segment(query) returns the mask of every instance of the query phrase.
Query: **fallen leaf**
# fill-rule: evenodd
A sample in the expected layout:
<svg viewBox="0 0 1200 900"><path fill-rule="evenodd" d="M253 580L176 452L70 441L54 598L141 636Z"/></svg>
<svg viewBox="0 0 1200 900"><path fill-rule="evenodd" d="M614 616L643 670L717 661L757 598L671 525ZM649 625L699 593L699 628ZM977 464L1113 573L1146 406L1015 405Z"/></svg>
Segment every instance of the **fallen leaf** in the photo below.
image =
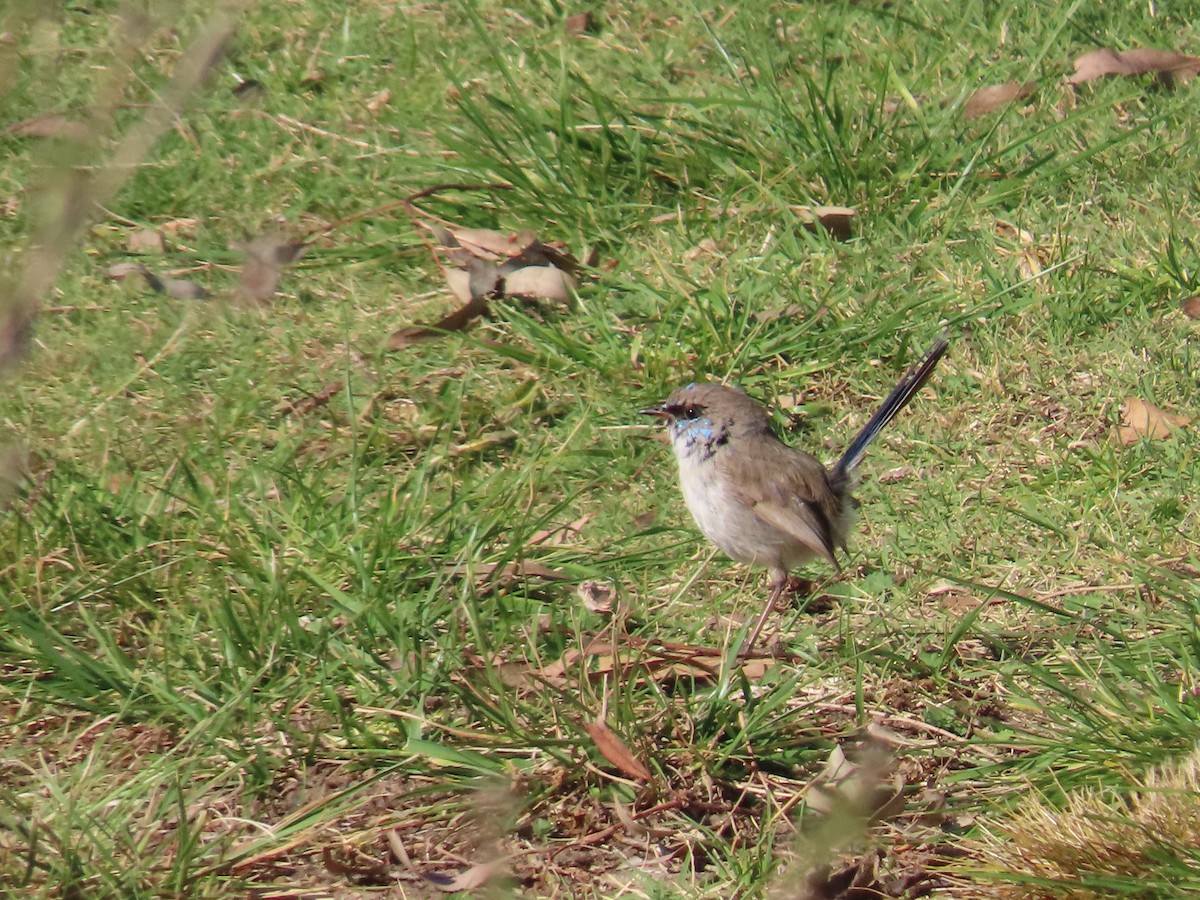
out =
<svg viewBox="0 0 1200 900"><path fill-rule="evenodd" d="M462 305L434 325L406 327L393 333L387 342L390 349L399 349L415 341L435 337L447 331L460 330L486 311L488 299L508 296L531 300L551 300L571 304L577 283L572 276L583 267L573 256L556 246L542 243L531 228L505 232L493 229L449 227L419 218L416 223L429 231L438 246L434 249L448 287Z"/></svg>
<svg viewBox="0 0 1200 900"><path fill-rule="evenodd" d="M1013 101L1023 99L1036 91L1037 85L1036 81L1019 82L1011 81L1002 84L984 87L974 92L964 105L962 111L962 117L967 120L977 118Z"/></svg>
<svg viewBox="0 0 1200 900"><path fill-rule="evenodd" d="M448 259L457 267L466 268L473 254L462 246L448 229L436 223L422 223L427 227Z"/></svg>
<svg viewBox="0 0 1200 900"><path fill-rule="evenodd" d="M625 775L638 781L647 782L652 781L652 774L632 753L623 741L601 720L597 719L585 727L601 755Z"/></svg>
<svg viewBox="0 0 1200 900"><path fill-rule="evenodd" d="M324 385L316 392L295 400L282 401L276 408L276 412L282 415L302 415L327 404L344 386L343 381L330 381Z"/></svg>
<svg viewBox="0 0 1200 900"><path fill-rule="evenodd" d="M469 572L473 574L477 583L481 585L488 582L509 582L526 578L537 578L553 581L559 581L568 579L566 573L533 560L523 560L504 564L490 563L478 563L471 566L453 565L448 568L452 575L462 575Z"/></svg>
<svg viewBox="0 0 1200 900"><path fill-rule="evenodd" d="M957 615L963 615L977 609L983 602L960 586L946 581L942 581L929 589L928 596L932 598L938 598L943 606L951 613Z"/></svg>
<svg viewBox="0 0 1200 900"><path fill-rule="evenodd" d="M106 270L107 277L115 281L121 281L132 275L143 275L147 270L143 264L134 262L124 262L111 265Z"/></svg>
<svg viewBox="0 0 1200 900"><path fill-rule="evenodd" d="M202 300L210 297L209 291L202 286L186 279L166 278L160 280L162 287L161 292L174 299L193 300Z"/></svg>
<svg viewBox="0 0 1200 900"><path fill-rule="evenodd" d="M533 671L536 676L552 685L564 685L568 671L578 667L588 679L600 679L619 672L624 678L637 671L657 683L686 678L696 682L711 682L717 679L725 660L722 649L680 644L661 644L626 636L623 640L629 646L619 646L608 639L596 638L581 649L569 649L558 659ZM758 681L782 660L771 655L737 660L739 671L748 681Z"/></svg>
<svg viewBox="0 0 1200 900"><path fill-rule="evenodd" d="M790 208L800 217L803 228L812 232L817 232L820 226L837 240L849 240L852 236L852 227L855 211L851 208L840 206L821 206L815 207L795 206Z"/></svg>
<svg viewBox="0 0 1200 900"><path fill-rule="evenodd" d="M503 287L505 295L530 299L543 299L564 302L569 302L576 284L570 275L552 266L525 266L504 277Z"/></svg>
<svg viewBox="0 0 1200 900"><path fill-rule="evenodd" d="M569 16L564 19L564 29L566 34L579 36L592 31L594 27L593 15L591 11L574 14Z"/></svg>
<svg viewBox="0 0 1200 900"><path fill-rule="evenodd" d="M1181 301L1181 311L1188 317L1194 319L1200 319L1200 296L1194 296Z"/></svg>
<svg viewBox="0 0 1200 900"><path fill-rule="evenodd" d="M1200 73L1200 57L1187 56L1173 51L1157 49L1139 49L1120 51L1105 48L1091 51L1080 56L1075 61L1075 73L1067 79L1068 83L1075 85L1105 77L1117 75L1128 76L1146 74L1156 74L1169 84L1175 79L1183 80Z"/></svg>
<svg viewBox="0 0 1200 900"><path fill-rule="evenodd" d="M470 303L472 299L470 287L471 274L463 269L451 267L443 267L443 275L454 297L464 304Z"/></svg>
<svg viewBox="0 0 1200 900"><path fill-rule="evenodd" d="M507 873L507 860L502 858L473 866L454 876L441 873L424 873L422 877L431 885L441 891L449 893L474 890L484 886L497 876Z"/></svg>
<svg viewBox="0 0 1200 900"><path fill-rule="evenodd" d="M570 537L580 535L585 525L590 521L591 515L586 514L569 524L539 531L532 535L527 542L527 546L533 546L544 544L555 546L560 546L566 543Z"/></svg>
<svg viewBox="0 0 1200 900"><path fill-rule="evenodd" d="M263 83L255 79L246 79L241 81L231 89L231 93L236 97L244 99L259 96L265 93L266 89Z"/></svg>
<svg viewBox="0 0 1200 900"><path fill-rule="evenodd" d="M613 603L616 593L615 587L608 583L588 579L579 585L577 592L586 609L594 613L603 614L608 614L612 612Z"/></svg>
<svg viewBox="0 0 1200 900"><path fill-rule="evenodd" d="M142 275L151 289L155 292L177 299L196 300L205 299L210 296L209 292L201 286L185 279L169 278L163 278L140 264L136 268L137 273ZM117 278L112 271L119 266L114 266L109 269L110 277ZM132 274L131 270L124 274ZM121 266L128 264L117 264Z"/></svg>
<svg viewBox="0 0 1200 900"><path fill-rule="evenodd" d="M535 239L516 255L511 257L500 266L500 273L505 276L525 267L553 267L568 273L577 273L581 267L579 262L570 254L557 247L543 243Z"/></svg>
<svg viewBox="0 0 1200 900"><path fill-rule="evenodd" d="M145 228L131 234L128 243L128 249L134 253L144 253L161 254L165 251L163 235L155 229Z"/></svg>
<svg viewBox="0 0 1200 900"><path fill-rule="evenodd" d="M711 237L704 237L697 245L686 252L684 258L690 261L697 259L704 255L720 255L720 248L716 240Z"/></svg>
<svg viewBox="0 0 1200 900"><path fill-rule="evenodd" d="M494 293L499 280L498 270L494 263L480 259L472 259L469 272L453 269L445 269L447 281L457 297L462 288L461 276L465 275L467 280L466 293L468 298L465 303L431 326L411 326L400 329L390 336L388 343L389 349L400 349L415 341L436 337L446 332L461 330L486 311L489 300ZM451 278L453 272L461 273Z"/></svg>
<svg viewBox="0 0 1200 900"><path fill-rule="evenodd" d="M174 219L169 220L160 224L159 231L165 234L172 235L189 235L194 232L198 224L198 219L191 217Z"/></svg>
<svg viewBox="0 0 1200 900"><path fill-rule="evenodd" d="M377 113L391 102L391 93L389 89L385 88L372 95L367 101L366 104L367 109L372 113Z"/></svg>
<svg viewBox="0 0 1200 900"><path fill-rule="evenodd" d="M537 240L536 233L528 229L505 233L490 229L472 228L458 228L450 230L451 235L455 238L459 245L476 255L496 261L509 257L516 257Z"/></svg>
<svg viewBox="0 0 1200 900"><path fill-rule="evenodd" d="M660 513L659 509L652 509L642 513L638 514L633 517L633 524L638 531L643 531L649 528L658 520Z"/></svg>
<svg viewBox="0 0 1200 900"><path fill-rule="evenodd" d="M380 861L367 857L364 853L353 856L346 854L342 859L335 856L333 849L325 846L322 851L322 859L326 870L336 875L352 878L370 883L376 883L387 880L388 874L386 865Z"/></svg>
<svg viewBox="0 0 1200 900"><path fill-rule="evenodd" d="M494 262L476 258L469 258L464 264L466 268L442 266L443 275L453 295L464 304L469 304L474 301L487 299L493 296L500 285L500 271Z"/></svg>
<svg viewBox="0 0 1200 900"><path fill-rule="evenodd" d="M59 139L78 141L87 140L90 134L89 129L84 124L59 114L48 114L23 120L10 124L6 130L9 135L16 137L25 137Z"/></svg>
<svg viewBox="0 0 1200 900"><path fill-rule="evenodd" d="M1045 270L1046 252L1042 246L1030 232L1004 220L996 220L997 233L1016 242L1018 246L1014 250L1000 249L1001 254L1016 257L1018 272L1023 280L1034 282L1040 290L1048 290L1049 286L1038 278Z"/></svg>
<svg viewBox="0 0 1200 900"><path fill-rule="evenodd" d="M1133 444L1143 437L1162 439L1169 437L1175 428L1186 427L1192 421L1189 416L1169 413L1152 404L1138 398L1127 397L1122 404L1121 413L1121 422L1118 428L1118 438L1121 443L1127 445Z"/></svg>
<svg viewBox="0 0 1200 900"><path fill-rule="evenodd" d="M888 484L895 483L906 480L912 477L916 474L916 469L908 465L904 465L887 470L881 474L875 479L879 484Z"/></svg>
<svg viewBox="0 0 1200 900"><path fill-rule="evenodd" d="M310 246L306 242L288 240L278 233L265 233L252 238L242 244L246 257L239 279L239 292L244 298L257 302L265 302L274 296L283 265L289 264L301 258Z"/></svg>

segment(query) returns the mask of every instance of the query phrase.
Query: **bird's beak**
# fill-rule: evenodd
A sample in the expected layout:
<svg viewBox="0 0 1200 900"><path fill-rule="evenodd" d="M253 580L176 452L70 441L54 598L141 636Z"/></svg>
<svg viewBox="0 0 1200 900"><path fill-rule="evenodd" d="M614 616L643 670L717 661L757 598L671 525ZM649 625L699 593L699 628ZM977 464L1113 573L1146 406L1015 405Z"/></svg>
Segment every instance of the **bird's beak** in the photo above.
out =
<svg viewBox="0 0 1200 900"><path fill-rule="evenodd" d="M639 414L655 417L665 421L669 419L670 415L667 411L664 403L662 405L647 407L640 410Z"/></svg>

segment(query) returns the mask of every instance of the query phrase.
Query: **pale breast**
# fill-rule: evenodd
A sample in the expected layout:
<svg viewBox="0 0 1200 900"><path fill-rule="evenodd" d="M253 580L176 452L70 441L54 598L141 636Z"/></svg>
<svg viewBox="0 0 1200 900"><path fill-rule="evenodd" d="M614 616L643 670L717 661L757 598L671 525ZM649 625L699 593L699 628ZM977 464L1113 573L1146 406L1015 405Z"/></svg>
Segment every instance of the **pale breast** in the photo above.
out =
<svg viewBox="0 0 1200 900"><path fill-rule="evenodd" d="M680 481L686 504L703 535L727 555L739 562L776 569L788 569L813 559L819 555L810 547L760 518L752 509L737 499L718 476L717 467L710 462L696 462L683 457L680 461Z"/></svg>

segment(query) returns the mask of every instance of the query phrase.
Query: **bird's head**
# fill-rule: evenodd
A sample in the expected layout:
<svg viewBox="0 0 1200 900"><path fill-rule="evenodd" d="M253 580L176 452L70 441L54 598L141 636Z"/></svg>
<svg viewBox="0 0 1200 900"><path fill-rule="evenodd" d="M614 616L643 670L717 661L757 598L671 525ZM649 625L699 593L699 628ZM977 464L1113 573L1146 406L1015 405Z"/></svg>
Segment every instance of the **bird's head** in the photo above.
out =
<svg viewBox="0 0 1200 900"><path fill-rule="evenodd" d="M740 434L769 431L769 422L764 408L738 388L712 383L692 382L676 390L661 404L642 409L640 413L658 418L665 424L676 453L682 458L698 453L703 458L708 458L731 439Z"/></svg>

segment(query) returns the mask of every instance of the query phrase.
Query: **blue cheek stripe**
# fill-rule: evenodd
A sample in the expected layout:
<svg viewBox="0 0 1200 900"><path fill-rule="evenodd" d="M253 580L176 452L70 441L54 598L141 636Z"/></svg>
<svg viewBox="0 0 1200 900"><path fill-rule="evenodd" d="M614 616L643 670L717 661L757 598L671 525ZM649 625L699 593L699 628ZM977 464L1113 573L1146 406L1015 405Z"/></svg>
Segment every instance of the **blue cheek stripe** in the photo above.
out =
<svg viewBox="0 0 1200 900"><path fill-rule="evenodd" d="M681 423L680 432L690 444L699 441L711 442L714 436L714 427L711 419L705 418L689 422Z"/></svg>

